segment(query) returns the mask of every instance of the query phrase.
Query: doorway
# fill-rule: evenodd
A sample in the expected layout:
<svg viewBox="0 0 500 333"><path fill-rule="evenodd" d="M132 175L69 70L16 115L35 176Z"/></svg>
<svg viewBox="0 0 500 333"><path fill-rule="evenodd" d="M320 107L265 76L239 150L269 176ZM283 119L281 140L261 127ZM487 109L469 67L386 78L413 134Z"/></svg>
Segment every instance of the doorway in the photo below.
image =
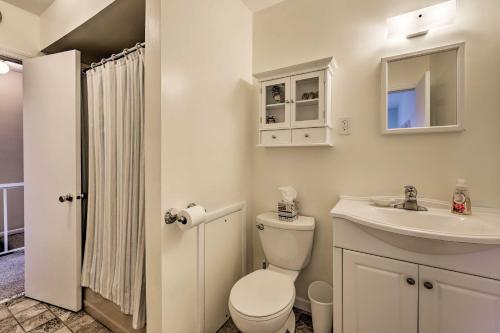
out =
<svg viewBox="0 0 500 333"><path fill-rule="evenodd" d="M0 303L24 294L24 206L23 157L23 67L19 60L0 56L0 184Z"/></svg>

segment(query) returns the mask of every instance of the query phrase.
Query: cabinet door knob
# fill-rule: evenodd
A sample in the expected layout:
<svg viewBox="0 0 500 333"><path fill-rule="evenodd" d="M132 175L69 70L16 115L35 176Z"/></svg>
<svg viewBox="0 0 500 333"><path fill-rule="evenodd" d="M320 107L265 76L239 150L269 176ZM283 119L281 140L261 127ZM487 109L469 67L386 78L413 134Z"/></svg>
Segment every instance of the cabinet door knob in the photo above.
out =
<svg viewBox="0 0 500 333"><path fill-rule="evenodd" d="M433 289L433 284L430 282L426 281L425 283L424 281L424 286L425 288L430 290Z"/></svg>
<svg viewBox="0 0 500 333"><path fill-rule="evenodd" d="M285 100L285 104L286 102L287 104L291 102L289 100Z"/></svg>
<svg viewBox="0 0 500 333"><path fill-rule="evenodd" d="M409 285L415 285L415 280L412 278L407 278L406 280Z"/></svg>
<svg viewBox="0 0 500 333"><path fill-rule="evenodd" d="M303 135L307 138L309 138L310 135L307 133L306 133Z"/></svg>
<svg viewBox="0 0 500 333"><path fill-rule="evenodd" d="M294 103L294 99L291 99L291 103Z"/></svg>
<svg viewBox="0 0 500 333"><path fill-rule="evenodd" d="M272 135L272 139L276 139L276 135Z"/></svg>

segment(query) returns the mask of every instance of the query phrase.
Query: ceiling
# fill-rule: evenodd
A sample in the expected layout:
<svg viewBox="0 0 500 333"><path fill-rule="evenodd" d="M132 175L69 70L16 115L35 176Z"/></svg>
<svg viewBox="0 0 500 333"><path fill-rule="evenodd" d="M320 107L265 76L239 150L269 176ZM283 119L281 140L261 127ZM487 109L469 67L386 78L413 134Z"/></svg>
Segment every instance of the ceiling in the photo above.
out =
<svg viewBox="0 0 500 333"><path fill-rule="evenodd" d="M114 2L80 26L41 51L45 53L53 53L76 49L81 52L81 62L88 65L93 62L97 62L114 54L121 52L123 49L132 47L138 42L143 42L145 39L145 0L122 0Z"/></svg>
<svg viewBox="0 0 500 333"><path fill-rule="evenodd" d="M39 15L47 9L55 0L2 0L13 5L17 7L25 10L37 15Z"/></svg>
<svg viewBox="0 0 500 333"><path fill-rule="evenodd" d="M256 12L272 6L285 0L242 0L245 5L253 12Z"/></svg>

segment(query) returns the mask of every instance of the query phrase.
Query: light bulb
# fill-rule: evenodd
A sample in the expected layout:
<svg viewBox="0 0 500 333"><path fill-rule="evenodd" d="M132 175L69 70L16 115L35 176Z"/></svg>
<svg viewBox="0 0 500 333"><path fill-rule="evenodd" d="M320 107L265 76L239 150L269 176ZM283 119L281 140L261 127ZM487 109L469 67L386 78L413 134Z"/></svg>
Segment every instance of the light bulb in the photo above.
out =
<svg viewBox="0 0 500 333"><path fill-rule="evenodd" d="M0 74L5 74L9 72L10 71L10 67L4 62L6 61L1 61L0 59Z"/></svg>

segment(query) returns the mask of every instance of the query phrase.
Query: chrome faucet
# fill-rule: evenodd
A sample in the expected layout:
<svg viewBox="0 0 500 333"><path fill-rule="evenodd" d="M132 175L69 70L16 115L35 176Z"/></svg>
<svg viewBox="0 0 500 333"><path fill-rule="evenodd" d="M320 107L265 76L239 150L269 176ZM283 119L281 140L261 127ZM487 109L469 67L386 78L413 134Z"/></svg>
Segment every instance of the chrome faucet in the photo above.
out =
<svg viewBox="0 0 500 333"><path fill-rule="evenodd" d="M402 203L394 205L394 208L396 208L417 211L427 211L427 208L422 206L418 205L417 200L417 189L412 185L408 185L404 187L405 199Z"/></svg>

